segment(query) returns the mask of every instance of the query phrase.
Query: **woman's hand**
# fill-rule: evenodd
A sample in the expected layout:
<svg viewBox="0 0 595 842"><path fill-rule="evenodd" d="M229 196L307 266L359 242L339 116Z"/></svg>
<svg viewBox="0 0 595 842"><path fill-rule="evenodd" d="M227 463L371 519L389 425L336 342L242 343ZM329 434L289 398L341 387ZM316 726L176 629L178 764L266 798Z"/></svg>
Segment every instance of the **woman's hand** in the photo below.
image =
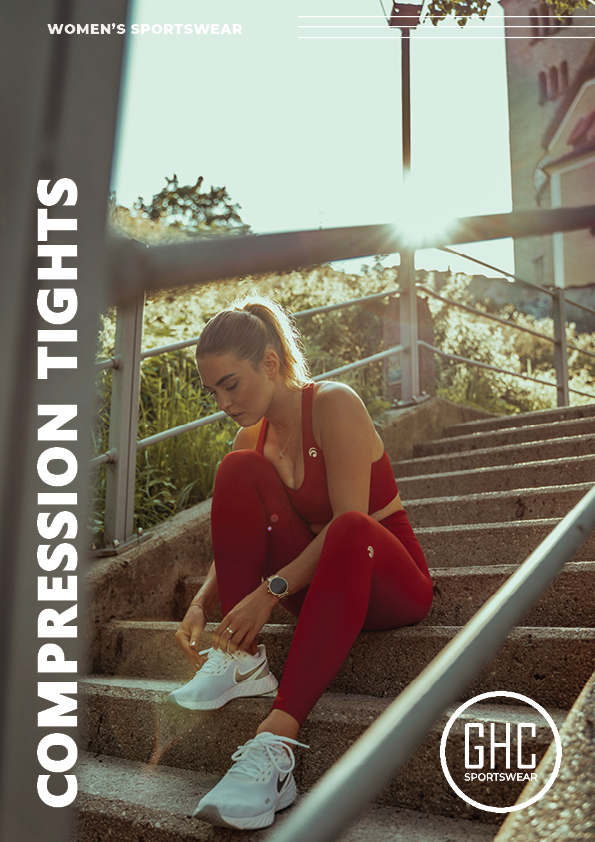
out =
<svg viewBox="0 0 595 842"><path fill-rule="evenodd" d="M186 613L184 618L175 634L176 641L186 657L197 671L207 659L199 654L199 640L203 633L206 625L207 618L202 608L196 604L191 604Z"/></svg>
<svg viewBox="0 0 595 842"><path fill-rule="evenodd" d="M266 587L266 583L262 583L257 589L242 600L225 616L215 631L212 640L212 647L233 653L238 649L249 651L262 627L267 623L274 608L278 601L277 597L269 593ZM229 634L229 629L233 630L233 635Z"/></svg>

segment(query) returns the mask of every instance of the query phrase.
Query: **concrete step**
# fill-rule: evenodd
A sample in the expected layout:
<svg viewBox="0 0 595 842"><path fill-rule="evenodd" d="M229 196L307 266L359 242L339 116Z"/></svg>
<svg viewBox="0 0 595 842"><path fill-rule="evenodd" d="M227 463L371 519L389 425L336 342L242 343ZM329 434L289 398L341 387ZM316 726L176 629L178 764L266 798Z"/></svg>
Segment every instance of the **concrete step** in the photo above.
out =
<svg viewBox="0 0 595 842"><path fill-rule="evenodd" d="M570 436L577 436L595 433L595 416L579 419L571 419L550 424L530 425L486 432L473 433L454 437L446 437L414 445L414 457L426 457L450 452L450 453L510 445L523 443L531 441L540 441Z"/></svg>
<svg viewBox="0 0 595 842"><path fill-rule="evenodd" d="M518 565L495 565L491 567L465 567L436 570L431 570L434 586L434 600L430 612L422 625L436 625L457 626L466 624L492 594L496 592L518 568ZM536 627L595 628L595 562L568 562L546 593L522 620L522 626Z"/></svg>
<svg viewBox="0 0 595 842"><path fill-rule="evenodd" d="M592 483L578 483L573 485L553 486L538 489L530 488L446 497L439 497L414 500L407 503L407 514L414 529L428 527L513 521L563 517L573 508L592 487Z"/></svg>
<svg viewBox="0 0 595 842"><path fill-rule="evenodd" d="M80 744L92 753L123 757L155 767L161 764L208 774L223 774L229 768L231 753L253 735L270 708L271 699L238 699L218 711L198 712L175 710L165 704L166 695L175 686L172 682L124 679L89 678L81 685L86 711L81 717ZM326 694L321 699L300 731L299 740L311 748L296 750L295 779L300 792L309 789L387 708L391 700L368 697ZM493 816L482 815L451 791L438 759L440 742L446 722L454 710L453 706L440 717L420 747L375 800L380 805L441 813L445 815L475 817L493 822ZM464 714L455 722L452 745L464 738L465 721L523 721L536 723L536 737L527 741L527 753L536 753L539 762L551 741L551 732L537 713L528 706L491 705L473 709L468 716ZM562 725L567 712L548 708L548 712L557 724ZM517 798L523 783L515 785Z"/></svg>
<svg viewBox="0 0 595 842"><path fill-rule="evenodd" d="M430 570L434 584L434 601L430 613L424 622L425 625L464 625L493 593L517 570L519 565L494 565L489 567L483 566L451 568L434 568ZM577 627L590 628L595 627L595 561L569 562L543 598L524 620L524 625L535 626ZM297 620L280 606L273 613L270 623L295 625ZM190 577L186 585L187 592L195 593L202 583L202 577ZM219 622L221 612L219 608L212 614L213 622Z"/></svg>
<svg viewBox="0 0 595 842"><path fill-rule="evenodd" d="M412 500L510 490L516 490L531 487L551 487L559 484L595 483L595 454L558 459L544 460L486 468L482 470L460 470L447 473L433 473L412 477L400 477L398 464L393 466L401 496L405 505Z"/></svg>
<svg viewBox="0 0 595 842"><path fill-rule="evenodd" d="M470 696L496 689L508 690L528 696L546 707L570 708L595 667L595 629L538 627L522 627L513 630L497 654L472 684ZM364 694L378 697L398 695L459 631L461 627L425 625L425 621L417 626L374 632L365 631L360 634L341 668L329 687L330 693ZM101 674L152 679L161 678L186 682L194 675L193 669L180 652L173 637L178 624L166 621L114 621L106 626L102 634L100 659L93 669ZM266 625L258 638L266 645L270 667L274 675L280 680L293 636L293 628L287 625ZM209 623L200 645L208 648L215 625Z"/></svg>
<svg viewBox="0 0 595 842"><path fill-rule="evenodd" d="M198 801L219 779L217 775L199 774L195 771L166 766L148 767L143 763L106 755L94 756L81 751L77 766L79 786L77 842L96 842L109 839L131 842L225 842L241 836L227 829L217 828L191 817ZM459 842L491 842L500 825L432 815L404 809L394 809L375 805L368 808L339 838L339 842L377 842L381 839L402 842L413 839L417 842L442 842L455 839ZM241 839L250 842L270 838L292 811L292 807L279 813L273 827L260 831L242 831Z"/></svg>
<svg viewBox="0 0 595 842"><path fill-rule="evenodd" d="M546 460L558 460L595 454L595 434L550 439L537 442L533 441L497 447L442 454L402 461L398 463L398 477L416 476L442 472L449 472L485 468L504 465L508 466Z"/></svg>
<svg viewBox="0 0 595 842"><path fill-rule="evenodd" d="M591 417L595 417L595 403L578 406L566 407L527 413L485 419L444 427L443 436L458 436L473 433L517 427L528 425L533 426L541 424L549 424L567 420Z"/></svg>
<svg viewBox="0 0 595 842"><path fill-rule="evenodd" d="M426 528L416 528L415 533L423 550L429 567L433 568L470 566L498 564L520 564L545 540L558 523L558 519L547 518L539 520L498 523L472 524ZM572 557L575 562L595 558L595 531Z"/></svg>

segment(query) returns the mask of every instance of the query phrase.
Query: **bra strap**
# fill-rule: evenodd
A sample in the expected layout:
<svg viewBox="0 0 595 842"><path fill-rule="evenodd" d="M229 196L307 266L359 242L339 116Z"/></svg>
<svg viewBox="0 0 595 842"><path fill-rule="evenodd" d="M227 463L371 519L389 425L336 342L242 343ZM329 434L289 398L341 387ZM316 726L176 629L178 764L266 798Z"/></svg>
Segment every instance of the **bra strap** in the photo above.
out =
<svg viewBox="0 0 595 842"><path fill-rule="evenodd" d="M305 452L315 444L313 437L312 426L312 408L314 384L309 384L303 389L302 404L302 424L303 446Z"/></svg>
<svg viewBox="0 0 595 842"><path fill-rule="evenodd" d="M265 439L268 426L268 419L264 418L260 429L259 436L256 447L256 452L263 454L264 446Z"/></svg>

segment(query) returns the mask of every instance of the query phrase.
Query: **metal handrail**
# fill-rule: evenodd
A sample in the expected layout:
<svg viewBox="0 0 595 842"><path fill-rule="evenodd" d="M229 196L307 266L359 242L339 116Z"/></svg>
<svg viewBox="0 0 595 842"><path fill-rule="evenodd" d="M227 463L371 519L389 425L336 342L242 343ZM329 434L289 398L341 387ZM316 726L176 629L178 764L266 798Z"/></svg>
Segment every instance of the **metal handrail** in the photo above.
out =
<svg viewBox="0 0 595 842"><path fill-rule="evenodd" d="M586 540L595 527L595 487L593 487L493 596L484 605L441 652L399 696L304 798L276 833L271 836L271 842L330 842L342 832L405 762L422 741L446 708L460 697L480 671L496 653L512 629L544 593L568 561Z"/></svg>
<svg viewBox="0 0 595 842"><path fill-rule="evenodd" d="M320 374L313 377L313 381L319 381L330 377L334 377L338 375L361 367L383 359L392 355L402 352L404 349L404 345L398 345L385 350L376 354L360 360Z"/></svg>
<svg viewBox="0 0 595 842"><path fill-rule="evenodd" d="M447 298L418 283L415 287L415 294L420 293L462 310L553 343L565 369L563 375L565 394L573 393L588 398L595 398L593 394L570 388L567 382L567 364L563 347L565 339L561 331L560 317L555 339L529 328L521 326ZM216 412L188 423L164 430L140 440L131 440L129 448L130 456L148 447L223 419L227 416L222 412ZM445 352L424 341L417 339L416 348L425 348L445 358L539 384L556 387L560 396L560 383L559 362L556 366L556 382L551 382ZM347 364L315 376L315 381L331 378L402 352L407 351L408 344L404 343L364 359ZM299 312L294 315L295 319L341 309L396 294L402 290L400 288ZM140 352L138 328L137 337L134 354L137 361L128 360L129 364L140 366L142 360L150 357L191 346L198 341L197 337ZM111 444L110 449L90 461L90 467L96 467L106 464L118 465L118 448ZM124 362L120 352L108 359L96 364L96 368L119 370ZM595 356L592 352L581 349L566 342L567 347L590 356ZM552 294L559 307L564 310L557 292ZM135 319L142 319L142 308L137 307ZM120 511L119 505L115 510Z"/></svg>
<svg viewBox="0 0 595 842"><path fill-rule="evenodd" d="M400 287L389 291L374 294L356 299L351 300L334 305L326 305L301 311L292 315L296 320L322 313L330 312L334 310L342 309L356 304L360 304L365 302L380 299L389 296L398 296L400 292Z"/></svg>
<svg viewBox="0 0 595 842"><path fill-rule="evenodd" d="M539 332L450 300L414 281L414 249L420 246L435 246L511 236L521 237L590 227L595 219L595 206L494 215L456 220L450 232L435 242L423 241L405 249L396 225L376 225L347 228L221 238L141 249L138 243L121 240L112 244L109 256L111 262L112 300L118 304L118 311L129 311L129 320L122 320L122 335L116 330L117 347L112 360L104 361L99 366L113 367L117 378L114 382L119 414L109 446L117 456L100 455L93 464L113 463L115 469L109 474L106 495L106 540L125 540L132 528L135 468L135 457L139 450L218 420L225 416L216 413L137 441L138 376L142 359L193 345L198 339L193 338L143 351L140 346L143 308L138 299L130 304L131 290L168 288L251 273L302 267L318 262L364 255L400 251L399 288L295 313L297 319L345 308L399 293L400 300L400 346L317 375L315 380L333 377L401 352L401 406L416 402L421 394L419 359L419 349L426 347L451 359L537 383L556 386L558 406L568 405L570 392L592 399L595 395L569 387L565 305L564 290L545 291L553 300L554 338ZM418 341L417 291L473 314L553 343L556 384L530 376L447 354ZM573 351L595 356L573 345ZM117 480L118 493L110 492Z"/></svg>
<svg viewBox="0 0 595 842"><path fill-rule="evenodd" d="M442 246L438 249L445 252L471 261L504 275L526 286L553 298L555 296L555 292L548 288L538 284L530 282L500 268L496 267L477 258L457 251L444 246ZM585 305L571 299L566 298L566 303L578 308L595 316L595 310Z"/></svg>
<svg viewBox="0 0 595 842"><path fill-rule="evenodd" d="M409 253L417 249L514 237L526 237L591 228L595 223L595 205L545 209L459 218L454 220L445 233L405 241L396 224L353 226L315 230L239 236L219 237L172 244L156 245L149 250L132 241L114 237L108 244L109 300L117 305L132 300L143 291L159 290L275 271L288 271L328 262L362 257L375 254Z"/></svg>
<svg viewBox="0 0 595 842"><path fill-rule="evenodd" d="M119 364L119 359L115 357L111 357L111 358L104 360L99 361L95 363L96 370L100 370L113 369L117 368Z"/></svg>
<svg viewBox="0 0 595 842"><path fill-rule="evenodd" d="M444 297L420 284L416 284L418 290L442 302L472 314L498 323L506 327L509 327L532 335L550 342L555 343L555 339L542 333L500 318L493 315Z"/></svg>
<svg viewBox="0 0 595 842"><path fill-rule="evenodd" d="M112 449L94 458L89 461L89 467L98 467L103 464L112 463L116 461L117 453L114 449Z"/></svg>
<svg viewBox="0 0 595 842"><path fill-rule="evenodd" d="M199 335L188 340L184 340L166 345L143 351L140 355L140 359L143 360L151 357L178 350L194 345L198 342Z"/></svg>
<svg viewBox="0 0 595 842"><path fill-rule="evenodd" d="M510 375L537 383L541 385L547 385L557 388L557 383L544 380L520 373L507 370L467 358L445 352L422 340L418 340L418 346L424 347L443 357L457 362L464 363L499 373ZM574 389L568 389L572 392L587 397L595 398L595 394L587 393Z"/></svg>
<svg viewBox="0 0 595 842"><path fill-rule="evenodd" d="M567 348L574 350L575 350L581 354L587 355L595 358L595 353L587 350L586 349L582 349L575 345L571 343L567 343Z"/></svg>
<svg viewBox="0 0 595 842"><path fill-rule="evenodd" d="M223 420L227 417L226 412L220 411L190 422L177 426L145 438L136 442L136 450L139 451L153 445L203 426Z"/></svg>
<svg viewBox="0 0 595 842"><path fill-rule="evenodd" d="M528 287L544 293L552 298L555 294L549 289L528 281L518 276L472 256L462 253L445 246L441 246L439 250L471 261L492 270L500 273Z"/></svg>
<svg viewBox="0 0 595 842"><path fill-rule="evenodd" d="M136 445L137 451L205 425L222 420L227 417L225 412L221 411L170 429L138 441ZM362 367L400 352L404 349L402 345L398 345L377 354L323 373L312 378L315 382ZM110 461L104 458L104 462Z"/></svg>
<svg viewBox="0 0 595 842"><path fill-rule="evenodd" d="M337 304L326 305L319 307L305 310L292 314L295 320L315 315L321 313L325 313L345 308L363 303L368 301L377 300L382 298L399 294L400 290L396 289L386 291L355 299L351 299ZM188 339L143 351L140 356L141 360L173 351L179 350L193 345L197 343L201 335ZM99 368L112 368L117 367L117 359L113 357L95 364Z"/></svg>
<svg viewBox="0 0 595 842"><path fill-rule="evenodd" d="M595 309L589 308L588 306L567 298L566 301L570 305L589 313L590 314L595 315Z"/></svg>

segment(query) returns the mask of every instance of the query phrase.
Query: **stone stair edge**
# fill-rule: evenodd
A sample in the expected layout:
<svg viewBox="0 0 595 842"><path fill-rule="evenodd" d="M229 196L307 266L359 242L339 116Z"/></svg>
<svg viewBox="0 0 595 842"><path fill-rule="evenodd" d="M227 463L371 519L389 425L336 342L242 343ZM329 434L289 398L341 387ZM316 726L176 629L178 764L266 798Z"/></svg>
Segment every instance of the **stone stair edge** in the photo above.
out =
<svg viewBox="0 0 595 842"><path fill-rule="evenodd" d="M557 446L566 446L570 448L574 445L586 444L595 440L595 432L592 433L572 436L564 436L541 440L524 442L481 448L423 456L418 456L410 459L399 461L398 465L401 470L405 467L418 465L423 468L424 464L433 461L446 463L459 459L480 458L495 453L510 453L527 451L535 448L546 449L553 449Z"/></svg>
<svg viewBox="0 0 595 842"><path fill-rule="evenodd" d="M595 666L595 629L582 627L520 626L511 631L470 686L476 693L492 691L495 685L501 685L500 689L522 693L547 706L568 708L578 695ZM398 695L461 631L461 626L421 625L377 632L364 631L359 636L329 689L334 693L362 694L377 697ZM193 676L192 667L178 650L173 635L176 624L165 621L131 623L106 628L100 657L93 668L94 672L125 677L151 678L156 676L187 681ZM293 628L286 625L264 626L260 640L266 647L271 671L279 678L282 674L293 635ZM214 626L207 627L203 640L205 649L209 646Z"/></svg>
<svg viewBox="0 0 595 842"><path fill-rule="evenodd" d="M595 454L592 455L564 457L555 459L535 460L521 463L517 465L499 465L486 467L482 469L482 473L494 473L500 471L521 471L538 466L548 467L554 469L561 468L569 464L595 461ZM399 463L391 464L395 471L398 484L409 481L422 479L426 480L436 478L451 477L455 478L468 476L477 473L478 469L474 468L467 470L437 472L429 474L422 474L413 476L399 477L398 473Z"/></svg>
<svg viewBox="0 0 595 842"><path fill-rule="evenodd" d="M458 625L468 622L485 601L521 567L521 563L513 564L499 564L468 567L436 567L429 570L434 587L434 601L427 617L422 621L424 625ZM522 626L571 627L593 627L595 623L595 561L567 562L547 590L531 609L522 622ZM271 624L295 624L298 620L278 606L270 620ZM185 594L194 594L205 577L192 577L184 581ZM180 618L185 612L188 598L180 606ZM215 613L212 620L220 621L220 613ZM146 619L167 619L146 617Z"/></svg>
<svg viewBox="0 0 595 842"><path fill-rule="evenodd" d="M411 455L415 442L428 441L440 436L446 423L467 423L478 418L495 418L494 414L482 409L460 405L439 397L433 397L413 406L391 409L386 413L379 426L380 435L391 460L398 461Z"/></svg>
<svg viewBox="0 0 595 842"><path fill-rule="evenodd" d="M174 767L159 767L157 785L151 788L151 805L129 798L113 797L115 791L121 796L123 786L130 785L134 794L146 786L145 764L104 755L96 757L81 751L79 762L82 785L77 807L90 835L79 836L80 842L96 842L104 819L117 830L113 837L133 842L183 842L189 841L216 842L230 839L230 831L216 828L187 816L194 808L200 795L216 782L218 775L211 779L203 774ZM339 838L338 842L374 842L389 835L396 842L409 838L412 832L418 842L442 842L446 838L455 838L460 842L490 842L499 826L420 813L404 809L394 809L372 805L365 810ZM263 831L242 831L241 838L247 842L266 839L281 827L285 817L293 812L291 808L281 812L272 827ZM103 774L103 792L90 792L93 786L92 775L101 763Z"/></svg>
<svg viewBox="0 0 595 842"><path fill-rule="evenodd" d="M445 533L452 534L456 532L464 533L487 529L504 530L519 530L534 526L542 526L554 528L563 518L559 518L537 518L512 521L478 523L466 524L450 524L441 526L423 527L416 527L415 531L417 535L421 535L425 536L431 533L435 535Z"/></svg>
<svg viewBox="0 0 595 842"><path fill-rule="evenodd" d="M108 689L95 685L83 696L90 709L88 721L82 724L81 735L82 745L96 753L124 756L141 761L151 757L155 763L222 774L227 770L232 752L252 735L269 710L271 698L236 700L222 710L200 713L185 710L173 711L165 702L165 692ZM328 770L390 705L393 698L375 699L368 696L334 696L328 693L314 708L300 732L299 740L309 746L311 751L301 750L297 756L296 781L300 788L309 788ZM444 712L430 729L419 747L376 799L377 803L456 815L469 815L468 806L452 793L437 761L440 742L447 717ZM542 757L551 742L551 729L530 708L520 709L509 706L500 711L495 703L481 713L481 721L534 720L537 727L533 750ZM467 719L463 717L452 726L456 739L463 739ZM567 712L549 705L557 721L562 725ZM486 822L488 817L474 812L474 816ZM429 770L427 766L429 756L436 760Z"/></svg>
<svg viewBox="0 0 595 842"><path fill-rule="evenodd" d="M586 494L593 486L593 482L580 482L561 485L554 485L538 487L527 486L497 491L470 493L446 497L426 497L422 499L414 499L408 501L407 508L415 507L430 506L438 504L443 504L447 501L453 503L460 502L464 503L475 501L479 498L486 501L494 500L495 501L515 497L533 495L537 497L541 496L565 494L582 491Z"/></svg>
<svg viewBox="0 0 595 842"><path fill-rule="evenodd" d="M326 693L321 698L310 715L315 719L340 716L351 719L364 717L369 720L371 716L378 717L386 710L395 699L391 697L375 697L363 694ZM125 695L137 695L146 700L153 697L161 698L180 685L179 681L164 679L151 679L128 677L97 675L88 675L80 679L83 692L101 692L105 689ZM524 717L532 717L534 721L538 720L539 715L525 705L494 702L490 703L482 702L476 705L473 712L461 712L461 720L479 718L489 722L490 717L512 722L522 721ZM455 702L446 706L433 727L442 727L459 707L459 703ZM569 711L562 708L551 707L547 710L558 728L564 723ZM243 705L249 705L263 699L273 699L276 693L271 693L257 699L249 697L241 700ZM232 714L234 702L219 710ZM189 718L200 716L200 712L191 712L187 714ZM217 710L210 715L219 715ZM350 710L345 714L345 706Z"/></svg>
<svg viewBox="0 0 595 842"><path fill-rule="evenodd" d="M415 625L398 627L394 629L374 630L362 630L359 635L390 636L417 636L424 634L430 630L437 636L443 637L457 633L464 627L455 625L423 626L423 621ZM154 630L171 630L173 634L179 625L179 621L150 619L120 620L114 618L106 625L106 629L111 630L119 628L124 629L137 629L141 626ZM577 632L587 632L590 637L595 637L595 629L589 629L580 627L550 626L516 626L508 633L511 638L520 635L541 633L537 636L548 635L552 632L571 632L570 638ZM287 633L287 624L266 624L263 628L263 632ZM206 624L205 633L213 633L218 624L211 622Z"/></svg>
<svg viewBox="0 0 595 842"><path fill-rule="evenodd" d="M508 426L521 426L526 419L532 420L534 425L551 422L557 418L568 416L574 418L592 417L595 413L595 403L564 407L557 407L547 410L540 410L535 412L519 413L512 415L504 415L473 421L444 426L444 436L456 435L455 431L465 427L470 431L475 428L480 431L491 429L502 429Z"/></svg>
<svg viewBox="0 0 595 842"><path fill-rule="evenodd" d="M413 458L424 457L432 454L422 453L425 448L436 448L435 453L438 454L440 448L444 447L449 449L453 446L465 445L465 443L474 444L485 439L504 437L509 434L527 434L526 441L546 441L552 438L564 438L564 435L550 436L545 439L541 439L538 434L543 432L544 428L562 432L569 427L576 426L588 428L595 425L595 416L573 419L572 418L552 424L539 424L505 428L465 434L460 436L449 436L418 443L415 445ZM528 435L533 432L537 435L533 438ZM500 444L494 444L498 448ZM464 451L465 447L460 448Z"/></svg>
<svg viewBox="0 0 595 842"><path fill-rule="evenodd" d="M482 575L498 575L507 574L511 575L520 568L521 563L517 564L485 565L450 567L435 567L429 568L430 576L435 577L442 576L450 578L458 576L462 576L466 577L479 574ZM566 563L558 575L561 576L569 572L580 572L585 569L595 571L595 559L592 561L582 561L574 562L570 561ZM191 580L197 584L201 584L205 581L205 576L191 576L186 579Z"/></svg>

